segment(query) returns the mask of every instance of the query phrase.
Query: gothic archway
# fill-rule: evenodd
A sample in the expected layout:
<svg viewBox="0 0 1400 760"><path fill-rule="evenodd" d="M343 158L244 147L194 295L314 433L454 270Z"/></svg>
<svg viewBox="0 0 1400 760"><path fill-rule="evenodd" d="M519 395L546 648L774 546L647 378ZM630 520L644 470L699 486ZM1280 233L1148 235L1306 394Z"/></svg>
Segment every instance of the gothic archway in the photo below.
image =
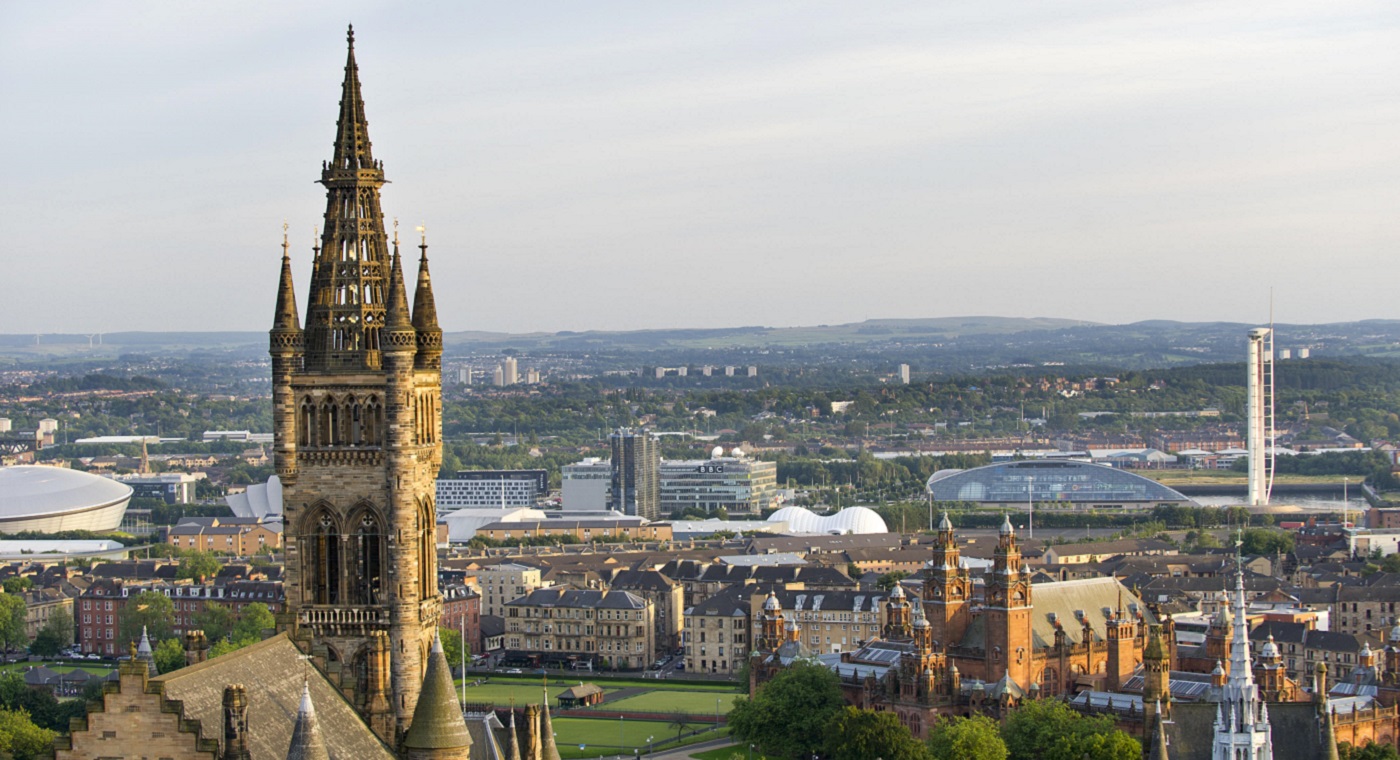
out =
<svg viewBox="0 0 1400 760"><path fill-rule="evenodd" d="M352 530L350 556L353 564L351 581L351 592L349 603L360 605L373 605L382 602L383 574L385 565L384 550L385 545L383 523L374 509L367 505L350 521Z"/></svg>
<svg viewBox="0 0 1400 760"><path fill-rule="evenodd" d="M308 517L301 532L304 545L303 556L303 577L307 600L314 604L321 605L339 604L340 600L341 572L342 568L340 539L341 532L334 515L328 508L314 509Z"/></svg>

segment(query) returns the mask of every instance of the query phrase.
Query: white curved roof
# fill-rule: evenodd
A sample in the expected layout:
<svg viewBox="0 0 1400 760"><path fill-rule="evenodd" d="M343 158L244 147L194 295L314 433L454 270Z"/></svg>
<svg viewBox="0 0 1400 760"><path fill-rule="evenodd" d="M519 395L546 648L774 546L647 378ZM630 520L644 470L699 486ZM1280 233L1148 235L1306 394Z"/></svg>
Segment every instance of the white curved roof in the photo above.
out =
<svg viewBox="0 0 1400 760"><path fill-rule="evenodd" d="M48 516L80 511L123 503L130 499L134 489L124 483L79 471L56 467L28 465L0 468L0 519Z"/></svg>
<svg viewBox="0 0 1400 760"><path fill-rule="evenodd" d="M887 526L877 513L866 507L848 507L833 515L824 517L815 514L806 508L789 506L781 509L774 513L768 518L769 522L788 522L788 531L792 533L825 534L864 534L889 532Z"/></svg>
<svg viewBox="0 0 1400 760"><path fill-rule="evenodd" d="M279 519L283 512L283 504L282 485L278 476L272 475L266 483L249 485L244 493L224 496L226 503L238 517L255 517L261 519L268 518Z"/></svg>

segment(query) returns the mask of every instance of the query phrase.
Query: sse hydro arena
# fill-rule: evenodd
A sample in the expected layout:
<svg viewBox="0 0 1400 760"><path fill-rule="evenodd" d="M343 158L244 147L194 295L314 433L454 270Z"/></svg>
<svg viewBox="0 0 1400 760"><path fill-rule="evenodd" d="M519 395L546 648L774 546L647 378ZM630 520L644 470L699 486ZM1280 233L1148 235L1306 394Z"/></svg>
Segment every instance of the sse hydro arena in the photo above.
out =
<svg viewBox="0 0 1400 760"><path fill-rule="evenodd" d="M124 483L83 472L49 466L14 466L0 468L0 533L10 534L27 531L50 533L72 530L109 531L119 527L134 490Z"/></svg>
<svg viewBox="0 0 1400 760"><path fill-rule="evenodd" d="M967 470L952 469L935 472L926 483L931 500L941 502L972 502L985 507L1010 508L1024 507L1029 502L1067 504L1076 509L1148 509L1160 505L1195 505L1194 501L1171 488L1129 471L1092 463L1066 460L1038 460L999 463Z"/></svg>

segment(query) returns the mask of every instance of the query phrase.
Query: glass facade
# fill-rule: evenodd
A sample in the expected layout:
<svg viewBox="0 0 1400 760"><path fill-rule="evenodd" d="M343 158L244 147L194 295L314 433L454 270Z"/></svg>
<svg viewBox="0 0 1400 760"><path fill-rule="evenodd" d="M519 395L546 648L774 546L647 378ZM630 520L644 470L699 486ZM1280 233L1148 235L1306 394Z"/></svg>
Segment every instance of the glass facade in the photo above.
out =
<svg viewBox="0 0 1400 760"><path fill-rule="evenodd" d="M934 501L962 501L1007 504L1025 503L1032 499L1036 502L1058 502L1104 504L1123 503L1192 503L1184 495L1155 481L1127 471L1085 462L1059 461L1023 461L995 464L969 470L940 471L929 478L927 488Z"/></svg>

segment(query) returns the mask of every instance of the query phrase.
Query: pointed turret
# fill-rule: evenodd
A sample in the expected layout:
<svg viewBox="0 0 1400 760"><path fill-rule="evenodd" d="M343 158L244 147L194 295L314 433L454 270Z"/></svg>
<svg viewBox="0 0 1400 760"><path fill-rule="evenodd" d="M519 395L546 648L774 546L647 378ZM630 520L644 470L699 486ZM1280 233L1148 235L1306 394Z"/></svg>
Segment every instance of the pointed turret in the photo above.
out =
<svg viewBox="0 0 1400 760"><path fill-rule="evenodd" d="M416 339L408 305L396 232L390 265L389 289L386 307L385 328L387 332L385 350L404 349L403 336L407 336L409 340L406 347L415 349Z"/></svg>
<svg viewBox="0 0 1400 760"><path fill-rule="evenodd" d="M516 715L513 703L510 712L509 733L509 737L506 760L522 760L516 723Z"/></svg>
<svg viewBox="0 0 1400 760"><path fill-rule="evenodd" d="M1148 760L1169 760L1168 747L1164 723L1159 703L1153 726L1152 744L1150 749Z"/></svg>
<svg viewBox="0 0 1400 760"><path fill-rule="evenodd" d="M143 625L143 629L140 641L137 648L136 659L146 663L150 676L154 677L159 674L154 660L153 649L149 639L146 626Z"/></svg>
<svg viewBox="0 0 1400 760"><path fill-rule="evenodd" d="M309 689L309 683L304 683L303 692L289 748L286 756L287 760L329 760L329 755L316 716Z"/></svg>
<svg viewBox="0 0 1400 760"><path fill-rule="evenodd" d="M407 752L406 757L416 760L465 760L469 755L472 741L454 691L451 673L439 637L435 636L421 690L411 723L402 743Z"/></svg>
<svg viewBox="0 0 1400 760"><path fill-rule="evenodd" d="M1009 519L1009 514L1004 516L1004 521L999 530L1000 535L1012 535L1014 531Z"/></svg>
<svg viewBox="0 0 1400 760"><path fill-rule="evenodd" d="M541 709L540 729L541 739L540 745L542 749L541 754L541 760L561 760L554 736L549 709L549 696L547 686L544 691Z"/></svg>
<svg viewBox="0 0 1400 760"><path fill-rule="evenodd" d="M412 323L417 332L417 347L416 366L420 369L441 369L442 333L438 323L429 270L425 229L421 225L418 229L421 235L419 271L413 304Z"/></svg>
<svg viewBox="0 0 1400 760"><path fill-rule="evenodd" d="M284 234L282 264L276 302L272 334L275 349L278 335L295 333L299 338L301 330L293 283L286 223L283 224Z"/></svg>

